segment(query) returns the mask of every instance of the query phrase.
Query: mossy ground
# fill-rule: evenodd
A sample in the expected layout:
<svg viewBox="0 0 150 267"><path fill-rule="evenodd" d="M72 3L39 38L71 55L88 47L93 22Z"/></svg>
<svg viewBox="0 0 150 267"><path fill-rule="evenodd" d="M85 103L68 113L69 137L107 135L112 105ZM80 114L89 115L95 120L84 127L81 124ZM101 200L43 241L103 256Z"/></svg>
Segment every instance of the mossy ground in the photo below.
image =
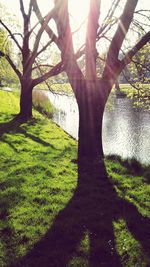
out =
<svg viewBox="0 0 150 267"><path fill-rule="evenodd" d="M84 191L81 187L77 188L78 179L76 159L77 151L77 143L51 121L34 111L34 118L26 123L20 124L12 121L14 115L19 111L18 98L11 92L6 92L0 91L0 97L1 101L0 110L0 223L0 266L4 267L13 265L25 267L35 266L68 267L95 267L100 266L111 267L104 265L100 265L100 262L95 261L95 265L90 264L90 257L93 247L103 247L103 240L99 237L94 239L92 235L94 235L90 229L95 229L96 234L100 227L106 232L110 232L110 226L113 230L116 246L115 248L119 256L122 267L146 267L150 266L150 259L148 255L150 244L150 226L149 222L150 212L150 195L149 176L150 170L149 166L144 167L134 161L130 162L128 161L124 162L119 158L108 157L105 162L109 180L112 184L107 187L102 183L99 189L97 183L91 182L93 177L84 184ZM39 257L40 253L37 246L37 250L34 250L34 244L40 243L39 247L44 249L45 257ZM121 203L120 206L119 214L114 210L113 203ZM109 216L101 217L101 214L108 210L109 205ZM83 224L83 215L88 223ZM49 265L47 264L46 257L50 257ZM109 239L109 246L114 249ZM38 258L35 257L38 250ZM115 191L111 190L113 185ZM93 239L95 243L91 245Z"/></svg>

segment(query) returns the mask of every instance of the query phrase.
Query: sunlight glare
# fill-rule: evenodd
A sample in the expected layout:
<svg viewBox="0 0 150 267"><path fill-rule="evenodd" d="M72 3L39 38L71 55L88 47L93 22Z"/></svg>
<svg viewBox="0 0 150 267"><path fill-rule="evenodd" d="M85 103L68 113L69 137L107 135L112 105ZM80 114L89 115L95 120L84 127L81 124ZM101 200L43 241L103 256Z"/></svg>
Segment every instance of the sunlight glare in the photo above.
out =
<svg viewBox="0 0 150 267"><path fill-rule="evenodd" d="M70 18L71 29L73 33L75 32L77 33L73 34L73 38L75 50L83 44L84 44L85 40L86 31L87 19L89 11L89 8L90 0L69 0L68 2L69 6L69 10Z"/></svg>
<svg viewBox="0 0 150 267"><path fill-rule="evenodd" d="M69 12L71 16L72 22L72 26L74 29L74 31L76 27L79 27L82 22L87 18L89 10L89 2L91 1L87 0L75 0L77 1L73 0L70 0L68 1L69 5Z"/></svg>

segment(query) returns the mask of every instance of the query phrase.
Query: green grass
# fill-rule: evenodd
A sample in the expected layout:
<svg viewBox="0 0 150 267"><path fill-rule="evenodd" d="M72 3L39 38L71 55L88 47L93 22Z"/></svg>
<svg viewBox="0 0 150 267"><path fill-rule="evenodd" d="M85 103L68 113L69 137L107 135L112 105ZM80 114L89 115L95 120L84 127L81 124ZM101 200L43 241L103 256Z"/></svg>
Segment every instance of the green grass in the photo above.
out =
<svg viewBox="0 0 150 267"><path fill-rule="evenodd" d="M52 122L34 110L34 118L28 122L20 124L12 120L14 115L19 111L18 98L11 92L0 91L0 97L1 101L0 110L0 221L0 266L43 267L91 267L103 266L108 267L112 266L119 267L119 265L100 265L98 261L103 259L103 253L98 254L98 250L103 251L107 239L112 255L115 255L114 250L116 251L123 267L150 267L150 259L147 254L150 247L149 227L150 207L150 192L149 179L150 167L142 166L134 161L123 161L119 158L113 157L107 158L105 162L107 170L107 182L96 178L103 175L90 169L90 173L83 172L79 176L79 181L77 187L77 166L75 162L77 151L77 143Z"/></svg>

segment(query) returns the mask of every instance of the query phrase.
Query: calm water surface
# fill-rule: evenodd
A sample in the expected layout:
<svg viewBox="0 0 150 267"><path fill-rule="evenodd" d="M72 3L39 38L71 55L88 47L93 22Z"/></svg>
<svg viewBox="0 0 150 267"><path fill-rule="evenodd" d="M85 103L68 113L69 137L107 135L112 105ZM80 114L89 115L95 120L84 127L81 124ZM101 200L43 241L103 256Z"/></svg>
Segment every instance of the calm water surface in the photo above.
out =
<svg viewBox="0 0 150 267"><path fill-rule="evenodd" d="M150 163L150 113L145 111L142 109L137 109L133 108L132 101L127 98L115 98L114 101L113 108L105 110L103 122L103 139L104 153L107 155L114 154L119 155L124 158L135 158L139 161L148 164ZM54 94L47 92L48 97L52 103L57 109L54 115L53 120L72 136L78 140L78 126L79 120L78 113L78 109L75 98L72 96L60 95Z"/></svg>

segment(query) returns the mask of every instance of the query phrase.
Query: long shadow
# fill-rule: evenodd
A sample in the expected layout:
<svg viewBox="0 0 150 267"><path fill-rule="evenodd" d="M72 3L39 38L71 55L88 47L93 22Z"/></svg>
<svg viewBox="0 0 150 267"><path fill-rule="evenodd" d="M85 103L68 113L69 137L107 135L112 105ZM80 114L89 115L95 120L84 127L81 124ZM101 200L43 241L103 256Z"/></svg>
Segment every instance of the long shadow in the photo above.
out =
<svg viewBox="0 0 150 267"><path fill-rule="evenodd" d="M10 258L10 247L11 249L11 253L15 255L16 251L14 244L14 240L13 239L15 234L12 225L9 220L10 210L16 206L18 202L19 201L24 200L24 198L22 192L22 185L24 181L22 178L17 179L17 177L14 181L11 177L7 177L6 181L1 180L0 183L1 196L0 199L0 219L1 223L0 232L0 239L3 249L4 247L5 258L6 260ZM9 190L9 188L13 188L14 186L15 190ZM5 251L5 247L7 248Z"/></svg>
<svg viewBox="0 0 150 267"><path fill-rule="evenodd" d="M142 176L147 183L149 184L150 182L150 164L144 164L140 163L137 159L133 158L129 159L122 159L120 156L116 155L109 155L108 154L107 159L116 162L117 160L120 164L122 166L126 168L127 168L127 172L128 174L132 174L138 176Z"/></svg>
<svg viewBox="0 0 150 267"><path fill-rule="evenodd" d="M22 120L15 117L11 120L5 123L0 123L0 137L2 137L5 133L14 132L12 133L18 132L24 135L24 136L29 138L36 142L37 142L43 145L44 146L52 146L50 147L55 148L51 144L46 142L40 138L32 134L28 133L27 132L26 130L20 127L24 122L27 122L27 120ZM29 122L30 124L32 120L32 124L34 123L34 119L30 120Z"/></svg>
<svg viewBox="0 0 150 267"><path fill-rule="evenodd" d="M133 205L118 197L116 192L108 176L103 162L86 164L82 162L79 164L78 177L78 185L72 198L64 209L60 211L49 231L46 234L39 242L35 244L32 250L28 254L15 264L10 266L17 267L35 267L66 267L69 262L73 257L78 255L78 247L87 232L89 236L89 254L88 258L90 267L122 267L121 261L116 249L115 239L113 227L113 221L121 218L125 219L127 226L129 230L136 240L138 240L142 246L144 251L147 255L150 251L150 241L147 234L150 233L150 224L149 219L143 217Z"/></svg>

